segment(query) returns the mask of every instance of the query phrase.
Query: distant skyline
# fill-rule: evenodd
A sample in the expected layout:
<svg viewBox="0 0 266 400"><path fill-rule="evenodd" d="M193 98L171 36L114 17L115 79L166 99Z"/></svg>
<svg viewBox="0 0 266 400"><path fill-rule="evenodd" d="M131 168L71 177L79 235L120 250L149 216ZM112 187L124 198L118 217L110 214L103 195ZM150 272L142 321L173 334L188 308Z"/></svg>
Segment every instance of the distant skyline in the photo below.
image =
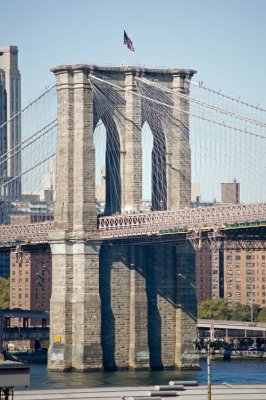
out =
<svg viewBox="0 0 266 400"><path fill-rule="evenodd" d="M0 46L9 45L17 45L19 50L19 67L22 78L22 100L23 104L36 97L48 85L55 81L50 68L63 64L92 63L101 65L140 64L146 66L192 68L198 70L193 80L202 81L206 85L253 102L266 105L266 56L264 51L266 32L266 1L262 0L193 0L186 2L177 0L153 1L103 0L99 3L91 0L46 0L45 2L33 0L4 0L1 5L1 33ZM124 29L134 44L135 52L130 51L123 44Z"/></svg>

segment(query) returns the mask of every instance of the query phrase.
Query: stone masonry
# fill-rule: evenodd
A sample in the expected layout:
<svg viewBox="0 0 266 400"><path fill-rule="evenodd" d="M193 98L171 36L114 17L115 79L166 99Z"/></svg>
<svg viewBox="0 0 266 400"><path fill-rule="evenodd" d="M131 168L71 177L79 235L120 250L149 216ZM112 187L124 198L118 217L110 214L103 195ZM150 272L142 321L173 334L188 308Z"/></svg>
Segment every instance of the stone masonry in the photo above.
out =
<svg viewBox="0 0 266 400"><path fill-rule="evenodd" d="M159 131L153 123L153 119L143 113L141 97L133 95L137 91L136 78L144 76L179 92L188 94L190 77L196 72L192 70L149 69L133 67L100 67L93 65L67 65L52 69L56 77L58 98L58 145L56 159L56 188L55 229L50 235L53 275L51 305L50 345L47 365L50 370L64 371L69 369L84 370L148 369L193 368L198 366L198 359L193 353L192 344L196 336L195 290L193 286L194 272L194 253L189 245L133 243L129 240L113 243L101 242L97 227L97 219L95 203L95 151L93 141L93 132L100 118L105 124L107 116L96 112L93 88L93 75L102 77L120 88L117 95L121 102L120 114L125 116L118 119L115 114L110 116L109 126L115 137L110 137L110 128L106 127L106 214L138 210L142 200L142 158L141 129L146 119L155 137L152 159L153 182L159 182L155 173L160 169L165 182L164 190L153 183L152 194L153 210L182 208L190 205L190 154L188 116L181 110L188 110L188 101L173 99L174 106L171 117L176 122L170 126L163 120ZM165 151L158 147L158 137L163 141ZM111 192L113 183L117 184L116 193Z"/></svg>

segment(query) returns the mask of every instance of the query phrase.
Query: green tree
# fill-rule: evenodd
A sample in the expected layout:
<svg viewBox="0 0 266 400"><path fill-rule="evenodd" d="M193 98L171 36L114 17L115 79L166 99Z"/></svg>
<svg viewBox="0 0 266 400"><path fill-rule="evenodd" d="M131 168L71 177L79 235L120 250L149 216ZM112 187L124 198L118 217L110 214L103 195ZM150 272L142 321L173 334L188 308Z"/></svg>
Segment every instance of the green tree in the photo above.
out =
<svg viewBox="0 0 266 400"><path fill-rule="evenodd" d="M262 308L259 312L257 316L257 322L266 322L266 308Z"/></svg>
<svg viewBox="0 0 266 400"><path fill-rule="evenodd" d="M2 277L0 277L0 308L8 308L9 306L9 293L10 289L9 284L9 279L6 279Z"/></svg>
<svg viewBox="0 0 266 400"><path fill-rule="evenodd" d="M221 298L216 298L218 299L213 299L204 301L198 304L198 318L216 319L217 320L221 319L222 320L227 320L231 319L231 312L229 308L228 303L225 299Z"/></svg>
<svg viewBox="0 0 266 400"><path fill-rule="evenodd" d="M236 302L228 303L224 298L219 298L217 299L213 299L204 301L198 304L198 318L204 318L222 320L251 321L251 309L249 305L244 305ZM253 320L256 321L258 317L260 308L258 304L253 304Z"/></svg>

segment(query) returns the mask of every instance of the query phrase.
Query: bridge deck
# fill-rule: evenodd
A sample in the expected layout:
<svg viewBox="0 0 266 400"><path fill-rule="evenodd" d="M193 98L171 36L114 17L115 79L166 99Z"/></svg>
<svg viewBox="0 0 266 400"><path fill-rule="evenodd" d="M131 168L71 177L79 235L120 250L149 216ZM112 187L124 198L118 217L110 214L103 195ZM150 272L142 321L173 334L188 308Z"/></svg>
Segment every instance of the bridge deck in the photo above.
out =
<svg viewBox="0 0 266 400"><path fill-rule="evenodd" d="M201 231L212 231L231 229L245 227L266 226L266 204L237 205L228 205L194 208L190 208L174 211L164 211L144 213L123 214L103 217L99 217L99 229L102 239L110 239L128 237L155 235L169 233L179 233L184 234ZM48 232L55 229L54 222L48 220L47 222L18 225L0 225L0 242L3 247L12 247L23 244L27 244L48 243Z"/></svg>

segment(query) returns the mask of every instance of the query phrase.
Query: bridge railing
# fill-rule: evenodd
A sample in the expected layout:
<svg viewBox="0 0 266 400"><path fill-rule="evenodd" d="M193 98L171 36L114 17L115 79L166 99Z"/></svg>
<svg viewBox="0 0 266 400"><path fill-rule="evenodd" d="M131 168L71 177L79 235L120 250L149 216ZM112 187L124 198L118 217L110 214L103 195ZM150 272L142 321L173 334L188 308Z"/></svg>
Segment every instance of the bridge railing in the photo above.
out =
<svg viewBox="0 0 266 400"><path fill-rule="evenodd" d="M143 213L127 214L123 214L99 218L99 230L103 239L112 238L152 235L160 233L160 231L170 229L183 230L183 233L190 232L197 232L201 230L219 230L227 224L236 224L254 222L266 222L266 204L261 203L259 204L223 205L207 207L191 208L173 211L163 211ZM46 221L46 222L18 225L0 225L0 243L5 245L10 244L14 245L17 242L27 242L33 244L48 242L48 232L54 229L54 221Z"/></svg>
<svg viewBox="0 0 266 400"><path fill-rule="evenodd" d="M22 242L39 243L43 243L47 242L48 238L48 232L53 229L54 229L54 225L53 221L46 221L46 222L26 224L8 225L0 225L0 243L7 244L17 242Z"/></svg>
<svg viewBox="0 0 266 400"><path fill-rule="evenodd" d="M99 218L99 228L102 233L103 238L154 234L158 233L163 229L176 229L180 228L189 231L197 231L203 229L218 229L227 224L241 223L259 221L266 221L266 204L261 203L259 204L223 205L207 207L189 208L173 211L165 211L131 214L124 214Z"/></svg>

